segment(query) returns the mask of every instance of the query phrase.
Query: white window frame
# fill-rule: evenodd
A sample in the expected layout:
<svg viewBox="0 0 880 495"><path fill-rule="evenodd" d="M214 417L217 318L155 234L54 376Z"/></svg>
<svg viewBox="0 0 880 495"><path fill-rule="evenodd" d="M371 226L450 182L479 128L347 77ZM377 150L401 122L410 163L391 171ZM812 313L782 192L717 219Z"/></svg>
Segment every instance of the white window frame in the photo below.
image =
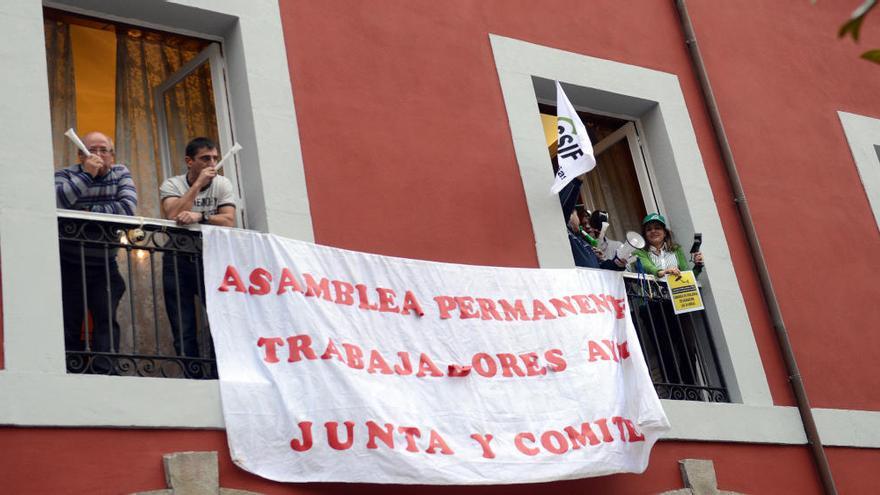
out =
<svg viewBox="0 0 880 495"><path fill-rule="evenodd" d="M671 225L681 239L689 238L697 226L707 240L703 250L710 263L701 278L706 296L715 302L707 314L727 386L734 403L717 404L677 401L663 401L673 427L671 438L711 440L737 439L760 442L802 443L805 438L796 409L774 406L743 297L733 268L723 229L678 79L675 75L626 64L596 58L490 34L490 38L534 233L540 267L572 267L574 263L564 229L560 228L561 209L558 198L548 192L552 179L538 107L538 98L544 97L535 78L565 83L573 104L592 113L617 115L636 122L646 159L665 166L648 167L655 175L650 182L662 196ZM742 425L773 424L771 436L750 434Z"/></svg>
<svg viewBox="0 0 880 495"><path fill-rule="evenodd" d="M839 111L838 115L852 153L855 164L878 228L880 231L880 119Z"/></svg>

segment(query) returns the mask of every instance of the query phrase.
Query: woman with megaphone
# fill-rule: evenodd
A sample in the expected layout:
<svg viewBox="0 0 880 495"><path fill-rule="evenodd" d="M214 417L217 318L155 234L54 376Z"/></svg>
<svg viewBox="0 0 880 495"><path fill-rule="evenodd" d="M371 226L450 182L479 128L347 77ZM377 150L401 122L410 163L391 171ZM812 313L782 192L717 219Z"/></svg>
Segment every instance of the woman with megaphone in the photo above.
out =
<svg viewBox="0 0 880 495"><path fill-rule="evenodd" d="M690 270L690 265L680 245L674 241L672 232L668 227L665 217L658 213L650 213L644 219L642 225L642 235L646 242L645 248L636 250L635 254L645 273L661 278L669 274L677 275L682 271ZM695 276L701 272L703 265L703 257L700 251L692 252Z"/></svg>

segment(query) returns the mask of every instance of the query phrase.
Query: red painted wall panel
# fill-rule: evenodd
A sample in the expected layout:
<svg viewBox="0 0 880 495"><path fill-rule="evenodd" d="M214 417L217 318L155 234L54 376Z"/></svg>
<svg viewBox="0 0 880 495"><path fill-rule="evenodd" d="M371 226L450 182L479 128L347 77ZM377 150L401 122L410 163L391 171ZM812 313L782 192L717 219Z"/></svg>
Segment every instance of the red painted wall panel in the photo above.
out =
<svg viewBox="0 0 880 495"><path fill-rule="evenodd" d="M814 407L880 410L880 376L876 371L875 353L863 351L880 349L878 289L871 277L880 248L880 237L837 114L839 110L880 118L880 98L876 98L880 66L857 59L860 52L880 46L880 23L875 15L867 17L860 45L835 39L836 29L859 2L819 2L815 5L765 0L749 1L749 9L736 2L690 1L695 27L756 224L810 398Z"/></svg>
<svg viewBox="0 0 880 495"><path fill-rule="evenodd" d="M683 487L677 462L684 458L713 459L720 489L756 494L808 495L821 493L807 449L802 446L764 446L740 444L661 442L655 447L648 470L642 475L629 474L542 484L475 487L376 485L330 483L286 484L271 482L247 473L233 465L229 456L224 433L218 431L12 428L0 428L0 477L3 493L37 495L121 494L166 488L161 456L166 453L186 451L217 451L219 455L221 487L256 491L268 494L337 494L358 493L387 495L417 493L428 495L446 493L529 495L536 493L613 493L617 495L645 495ZM849 485L858 489L840 493L869 493L870 476L859 479L869 459L862 457L857 449L847 449L855 452L842 452L846 464L839 469ZM850 477L847 471L850 461L860 463Z"/></svg>
<svg viewBox="0 0 880 495"><path fill-rule="evenodd" d="M677 74L682 86L767 374L776 404L794 404L757 279L696 80L691 72L673 3L642 0L621 9L619 2L607 0L578 4L570 15L559 15L573 8L569 1L523 2L457 0L445 2L407 1L365 2L284 0L280 2L316 242L352 249L413 258L503 266L537 266L533 236L488 35L493 33L580 53Z"/></svg>

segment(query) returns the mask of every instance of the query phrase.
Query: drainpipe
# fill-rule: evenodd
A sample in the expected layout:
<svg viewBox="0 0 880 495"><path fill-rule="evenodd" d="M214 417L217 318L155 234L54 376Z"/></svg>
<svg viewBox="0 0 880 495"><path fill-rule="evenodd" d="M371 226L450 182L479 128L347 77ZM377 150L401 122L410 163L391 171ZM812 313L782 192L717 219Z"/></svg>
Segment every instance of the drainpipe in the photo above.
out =
<svg viewBox="0 0 880 495"><path fill-rule="evenodd" d="M795 397L810 448L826 495L837 495L837 491L826 455L817 430L807 395L773 286L735 163L697 42L685 0L674 0L690 55L691 63L699 81L722 157L735 196L734 200L737 205L750 248L755 261L764 297L767 303Z"/></svg>

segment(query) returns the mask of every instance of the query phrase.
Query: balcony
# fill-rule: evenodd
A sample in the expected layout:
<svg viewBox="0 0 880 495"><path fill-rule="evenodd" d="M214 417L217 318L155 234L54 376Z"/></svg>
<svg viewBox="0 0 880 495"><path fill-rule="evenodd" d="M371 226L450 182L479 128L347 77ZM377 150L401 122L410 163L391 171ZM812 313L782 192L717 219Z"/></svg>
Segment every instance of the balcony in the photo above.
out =
<svg viewBox="0 0 880 495"><path fill-rule="evenodd" d="M158 220L141 221L135 218L81 213L59 210L58 221L62 265L75 266L76 270L62 269L65 315L67 368L69 373L103 374L173 378L216 379L217 372L204 304L204 287L202 282L201 235L198 227L181 228L171 222ZM715 402L729 402L728 396L704 311L674 316L666 285L649 276L641 278L626 272L624 279L632 318L657 394L664 399ZM96 283L98 290L88 290Z"/></svg>
<svg viewBox="0 0 880 495"><path fill-rule="evenodd" d="M204 288L202 282L201 237L198 227L182 228L171 222L158 220L141 221L136 218L58 210L59 245L61 256L67 373L78 373L201 379L218 378L204 305Z"/></svg>
<svg viewBox="0 0 880 495"><path fill-rule="evenodd" d="M656 391L661 399L713 402L730 402L729 396L723 379L705 311L674 315L667 285L650 276L641 277L632 273L624 273L624 281L632 320ZM712 302L704 297L704 305Z"/></svg>

